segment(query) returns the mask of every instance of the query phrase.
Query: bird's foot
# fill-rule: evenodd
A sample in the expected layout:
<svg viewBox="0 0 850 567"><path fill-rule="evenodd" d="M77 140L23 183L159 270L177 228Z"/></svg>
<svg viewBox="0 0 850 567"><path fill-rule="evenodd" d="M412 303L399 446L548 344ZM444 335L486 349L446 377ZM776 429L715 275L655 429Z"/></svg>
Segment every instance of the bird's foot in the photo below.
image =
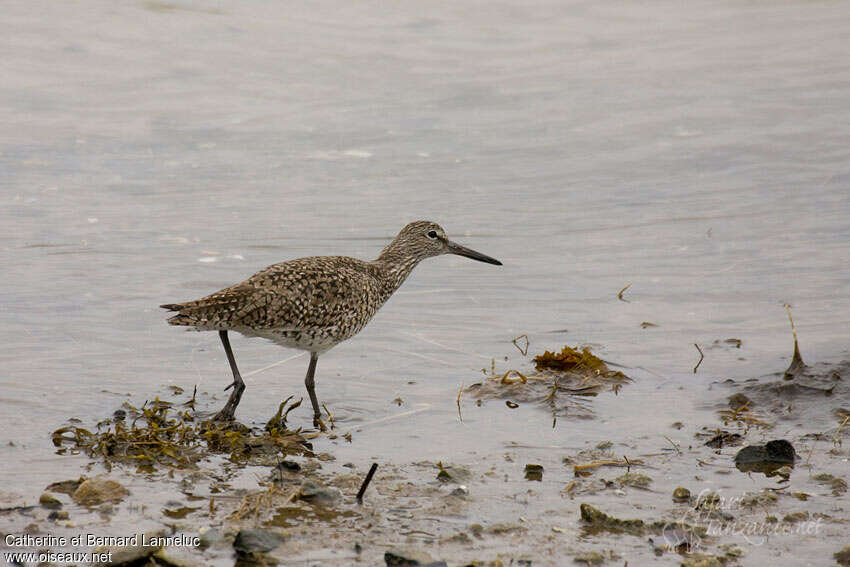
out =
<svg viewBox="0 0 850 567"><path fill-rule="evenodd" d="M321 432L326 432L329 430L319 415L314 415L314 419L313 423L314 427L319 427Z"/></svg>

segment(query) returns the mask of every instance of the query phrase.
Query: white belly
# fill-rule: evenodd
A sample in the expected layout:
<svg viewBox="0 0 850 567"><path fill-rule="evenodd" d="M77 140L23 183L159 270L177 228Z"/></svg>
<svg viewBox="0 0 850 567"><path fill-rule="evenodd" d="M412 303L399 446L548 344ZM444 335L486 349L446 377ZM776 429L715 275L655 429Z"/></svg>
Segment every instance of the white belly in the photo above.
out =
<svg viewBox="0 0 850 567"><path fill-rule="evenodd" d="M293 330L263 329L238 328L233 329L247 337L258 337L266 339L284 347L320 353L327 351L341 341L334 337L329 333L321 331L317 332L309 332Z"/></svg>

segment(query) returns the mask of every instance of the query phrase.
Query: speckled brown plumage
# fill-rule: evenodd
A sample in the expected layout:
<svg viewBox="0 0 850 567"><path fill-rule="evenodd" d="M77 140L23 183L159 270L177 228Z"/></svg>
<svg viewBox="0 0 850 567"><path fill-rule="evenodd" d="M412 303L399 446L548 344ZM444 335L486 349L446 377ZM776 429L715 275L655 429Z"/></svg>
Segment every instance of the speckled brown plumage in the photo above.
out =
<svg viewBox="0 0 850 567"><path fill-rule="evenodd" d="M370 263L347 257L308 257L272 265L243 282L197 300L169 307L179 310L179 314L169 319L169 324L190 326L200 330L234 330L250 336L262 336L286 346L322 352L354 335L364 327L390 295L381 277L380 270Z"/></svg>
<svg viewBox="0 0 850 567"><path fill-rule="evenodd" d="M422 259L442 254L453 253L494 264L498 261L458 245L448 240L440 226L429 221L418 221L407 225L376 260L369 262L343 256L321 256L302 258L272 265L258 272L246 280L197 300L160 306L178 313L168 319L169 324L190 327L201 331L212 330L219 331L234 374L234 394L239 393L230 411L226 411L233 396L220 417L231 418L241 392L241 382L226 334L230 329L246 335L266 338L283 346L311 351L311 369L318 354L359 333ZM311 387L312 375L308 371L308 389L317 419L318 409Z"/></svg>

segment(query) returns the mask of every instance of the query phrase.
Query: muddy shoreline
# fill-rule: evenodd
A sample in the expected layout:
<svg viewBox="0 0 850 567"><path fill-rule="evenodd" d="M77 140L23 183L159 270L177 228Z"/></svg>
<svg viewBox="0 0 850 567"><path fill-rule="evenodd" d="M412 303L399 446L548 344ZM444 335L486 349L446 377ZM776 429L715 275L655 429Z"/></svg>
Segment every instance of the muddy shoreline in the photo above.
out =
<svg viewBox="0 0 850 567"><path fill-rule="evenodd" d="M698 394L701 410L695 413L669 407L666 426L652 435L604 425L603 412L613 408L631 423L639 422L640 379L589 364L583 373L555 374L523 355L515 368L483 368L483 378L458 393L458 421L474 422L481 407L501 404L504 412L525 411L541 433L582 421L600 421L609 438L599 442L577 439L562 445L511 443L511 431L503 431L504 451L445 461L392 462L369 454L369 428L407 419L418 410L399 411L375 424L337 425L328 433L289 427L286 419L299 404L289 397L265 425L209 428L202 420L218 402L206 394L173 388L139 408L126 403L89 431L76 421L58 429L53 438L58 453L84 455L89 461L83 478L62 479L47 487L38 502L4 503L0 512L6 534L17 536L5 550L55 553L111 554L112 564L135 565L411 565L482 565L641 564L651 560L691 566L753 564L788 554L816 539L823 554L815 564L842 562L849 521L846 466L850 452L847 400L850 363L804 365L797 350L787 371L744 380L718 380ZM111 545L72 545L84 533L86 538L134 536L138 539ZM359 462L340 461L334 453L363 444ZM741 463L767 455L780 461L761 468ZM718 348L741 349L740 341L718 341ZM378 464L374 478L363 487L371 462ZM57 566L81 562L46 561Z"/></svg>

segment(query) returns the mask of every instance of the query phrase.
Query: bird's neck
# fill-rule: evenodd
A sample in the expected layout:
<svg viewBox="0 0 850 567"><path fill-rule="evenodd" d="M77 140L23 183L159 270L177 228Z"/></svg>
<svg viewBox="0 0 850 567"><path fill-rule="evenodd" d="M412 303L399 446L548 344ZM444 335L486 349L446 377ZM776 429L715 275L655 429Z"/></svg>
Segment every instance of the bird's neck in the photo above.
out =
<svg viewBox="0 0 850 567"><path fill-rule="evenodd" d="M383 299L385 301L398 289L421 260L421 258L411 256L404 251L394 246L395 241L386 247L379 257L371 263L377 271L381 284Z"/></svg>

